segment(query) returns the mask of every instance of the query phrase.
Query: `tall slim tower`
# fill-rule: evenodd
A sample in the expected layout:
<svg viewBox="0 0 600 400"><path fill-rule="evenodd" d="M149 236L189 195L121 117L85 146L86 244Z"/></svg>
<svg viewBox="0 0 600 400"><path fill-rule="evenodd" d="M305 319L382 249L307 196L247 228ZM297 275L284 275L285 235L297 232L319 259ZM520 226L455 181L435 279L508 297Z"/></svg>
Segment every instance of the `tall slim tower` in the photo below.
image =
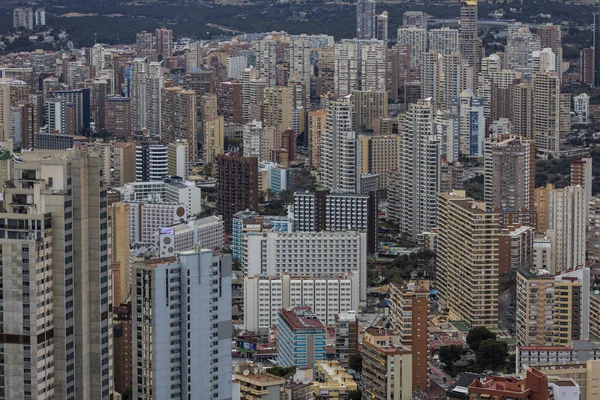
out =
<svg viewBox="0 0 600 400"><path fill-rule="evenodd" d="M157 53L161 58L171 57L173 52L173 44L172 46L173 38L173 31L165 28L155 30L156 46Z"/></svg>
<svg viewBox="0 0 600 400"><path fill-rule="evenodd" d="M482 46L481 41L478 37L477 27L477 15L478 9L477 4L477 0L461 0L460 22L459 45L461 56L472 66L473 66L476 73L479 71L480 63L481 48Z"/></svg>
<svg viewBox="0 0 600 400"><path fill-rule="evenodd" d="M352 95L342 97L322 96L322 103L327 113L326 120L326 130L321 139L321 146L320 165L322 184L335 192L355 193L356 189L357 178L356 161L356 135L355 118L351 99Z"/></svg>
<svg viewBox="0 0 600 400"><path fill-rule="evenodd" d="M137 58L133 61L131 77L131 128L133 132L141 131L146 128L151 136L158 136L160 132L161 100L162 90L164 86L164 81L162 63L156 62L151 62L147 58Z"/></svg>
<svg viewBox="0 0 600 400"><path fill-rule="evenodd" d="M370 39L374 37L375 31L375 14L376 2L373 0L358 0L356 4L357 20L357 39Z"/></svg>
<svg viewBox="0 0 600 400"><path fill-rule="evenodd" d="M429 230L435 226L437 205L436 200L440 185L440 144L435 123L435 112L432 100L428 98L410 106L408 113L400 120L401 144L400 169L400 198L391 199L390 202L398 203L400 232L407 235L410 239L416 241L419 234Z"/></svg>
<svg viewBox="0 0 600 400"><path fill-rule="evenodd" d="M593 70L594 72L593 77L593 81L594 87L600 87L600 13L594 13L594 38L593 43L594 57Z"/></svg>
<svg viewBox="0 0 600 400"><path fill-rule="evenodd" d="M3 329L3 357L0 365L4 372L3 385L9 398L109 399L113 397L112 334L112 285L109 269L110 259L107 211L107 196L101 156L75 151L37 150L23 153L23 162L15 166L13 187L4 189L6 213L0 214L3 235L0 241L4 263L2 267L4 311L1 318Z"/></svg>

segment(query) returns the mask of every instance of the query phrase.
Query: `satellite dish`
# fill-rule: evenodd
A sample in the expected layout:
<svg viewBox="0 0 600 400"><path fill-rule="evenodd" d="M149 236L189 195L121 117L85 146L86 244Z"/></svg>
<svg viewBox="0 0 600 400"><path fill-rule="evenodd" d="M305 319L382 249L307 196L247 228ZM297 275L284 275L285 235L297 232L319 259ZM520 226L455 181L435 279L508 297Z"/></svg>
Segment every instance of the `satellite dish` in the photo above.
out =
<svg viewBox="0 0 600 400"><path fill-rule="evenodd" d="M307 384L311 382L311 381L308 377L304 377L302 380L303 385L304 384Z"/></svg>
<svg viewBox="0 0 600 400"><path fill-rule="evenodd" d="M246 368L243 372L244 377L245 376L248 376L250 373L251 372L247 369Z"/></svg>

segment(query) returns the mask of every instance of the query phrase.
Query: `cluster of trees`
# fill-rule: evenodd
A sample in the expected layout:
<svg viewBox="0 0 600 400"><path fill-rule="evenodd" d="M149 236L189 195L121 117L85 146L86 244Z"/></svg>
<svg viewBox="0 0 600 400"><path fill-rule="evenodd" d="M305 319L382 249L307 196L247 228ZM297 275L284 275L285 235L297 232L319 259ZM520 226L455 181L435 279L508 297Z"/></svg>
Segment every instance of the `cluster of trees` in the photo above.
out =
<svg viewBox="0 0 600 400"><path fill-rule="evenodd" d="M554 184L557 188L561 188L570 185L570 166L572 160L581 158L581 156L576 157L570 157L554 158L546 160L536 160L536 187L545 186L547 182ZM600 148L596 148L591 151L592 160L593 176L600 174ZM592 189L593 195L600 193L600 180L592 180Z"/></svg>
<svg viewBox="0 0 600 400"><path fill-rule="evenodd" d="M294 375L296 371L296 367L294 366L289 367L285 367L275 366L277 367L268 368L266 371L271 374L280 377L288 377Z"/></svg>
<svg viewBox="0 0 600 400"><path fill-rule="evenodd" d="M496 334L483 327L478 327L470 330L467 336L467 344L469 348L474 354L476 358L464 358L464 350L462 346L456 345L442 346L439 351L439 358L441 362L445 364L444 370L449 374L454 376L460 372L468 371L478 373L490 370L495 371L514 372L514 356L509 356L506 343L496 339Z"/></svg>
<svg viewBox="0 0 600 400"><path fill-rule="evenodd" d="M419 277L430 276L432 272L435 259L435 253L430 250L422 249L417 252L404 255L397 256L388 267L382 271L383 283L402 281L410 279L415 275Z"/></svg>

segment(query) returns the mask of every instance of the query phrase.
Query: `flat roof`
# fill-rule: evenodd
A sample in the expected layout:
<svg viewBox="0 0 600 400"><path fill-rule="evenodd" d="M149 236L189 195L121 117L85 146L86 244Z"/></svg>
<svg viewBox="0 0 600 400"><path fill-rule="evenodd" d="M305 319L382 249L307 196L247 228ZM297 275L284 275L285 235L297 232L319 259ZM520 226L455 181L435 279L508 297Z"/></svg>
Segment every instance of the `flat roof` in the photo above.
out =
<svg viewBox="0 0 600 400"><path fill-rule="evenodd" d="M323 324L313 313L310 307L298 307L290 309L281 309L280 314L292 329L321 329L325 330L325 326Z"/></svg>

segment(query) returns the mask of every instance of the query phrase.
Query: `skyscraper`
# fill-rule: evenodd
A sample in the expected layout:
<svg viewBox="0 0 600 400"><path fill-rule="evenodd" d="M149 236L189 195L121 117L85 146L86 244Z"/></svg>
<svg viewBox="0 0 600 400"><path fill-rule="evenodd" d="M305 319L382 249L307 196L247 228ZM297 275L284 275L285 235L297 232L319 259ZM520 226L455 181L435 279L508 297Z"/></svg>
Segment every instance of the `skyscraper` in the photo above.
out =
<svg viewBox="0 0 600 400"><path fill-rule="evenodd" d="M391 198L389 203L397 203L400 215L397 222L401 233L406 234L409 239L416 241L419 234L430 230L435 226L437 205L436 200L440 185L440 144L436 128L434 107L430 99L421 100L416 104L411 104L408 113L404 115L400 121L401 142L400 169L400 198Z"/></svg>
<svg viewBox="0 0 600 400"><path fill-rule="evenodd" d="M4 338L12 338L3 343L4 357L0 364L5 373L4 382L5 394L13 398L110 399L113 395L112 337L112 293L109 269L110 253L108 246L106 191L101 157L73 150L61 151L39 151L23 152L23 162L15 166L14 175L15 188L4 188L6 213L0 214L0 219L4 220L0 242L5 263L2 268L4 312L2 316ZM9 286L9 282L22 281L22 285Z"/></svg>
<svg viewBox="0 0 600 400"><path fill-rule="evenodd" d="M459 49L459 32L457 29L453 29L446 27L435 29L430 29L428 33L429 37L429 51L436 52L442 55L448 55L458 53Z"/></svg>
<svg viewBox="0 0 600 400"><path fill-rule="evenodd" d="M478 36L478 28L477 24L478 18L477 12L478 14L477 0L461 0L460 21L459 46L461 55L474 69L476 74L479 72L482 43Z"/></svg>
<svg viewBox="0 0 600 400"><path fill-rule="evenodd" d="M472 327L480 326L495 327L498 323L498 238L499 234L498 223L498 214L485 212L485 203L466 198L463 191L456 191L448 194L441 194L439 198L437 227L438 231L436 288L438 289L441 304L449 308L449 319L466 321Z"/></svg>
<svg viewBox="0 0 600 400"><path fill-rule="evenodd" d="M136 182L161 181L168 175L168 146L157 142L143 142L136 145Z"/></svg>
<svg viewBox="0 0 600 400"><path fill-rule="evenodd" d="M157 53L161 59L173 56L173 31L169 29L164 28L157 29L155 32L156 47Z"/></svg>
<svg viewBox="0 0 600 400"><path fill-rule="evenodd" d="M164 81L162 63L156 62L151 62L147 58L137 58L133 61L131 73L131 128L134 133L147 129L150 136L158 136L160 132L161 101L162 89L164 86Z"/></svg>
<svg viewBox="0 0 600 400"><path fill-rule="evenodd" d="M355 193L357 185L356 156L356 137L355 118L352 105L351 95L341 97L329 96L322 96L322 103L327 113L326 120L326 129L321 141L320 167L322 184L335 192Z"/></svg>
<svg viewBox="0 0 600 400"><path fill-rule="evenodd" d="M375 39L380 40L387 44L389 39L388 34L388 21L389 19L387 11L382 12L384 13L376 15L376 33L374 36Z"/></svg>
<svg viewBox="0 0 600 400"><path fill-rule="evenodd" d="M233 155L221 154L216 157L216 162L217 178L216 182L217 200L217 210L218 214L223 216L226 232L231 232L232 228L232 218L235 213L246 209L258 211L258 161L256 157L242 157L238 155Z"/></svg>
<svg viewBox="0 0 600 400"><path fill-rule="evenodd" d="M485 163L485 184L484 197L488 211L509 212L519 212L523 210L534 210L535 164L535 144L530 140L519 137L501 137L495 138L491 137L486 140Z"/></svg>
<svg viewBox="0 0 600 400"><path fill-rule="evenodd" d="M375 0L358 0L356 4L357 38L360 39L370 39L374 37L375 33L375 12L376 4Z"/></svg>
<svg viewBox="0 0 600 400"><path fill-rule="evenodd" d="M132 392L134 397L154 400L172 398L203 400L207 399L224 400L231 399L231 258L227 255L214 255L212 250L205 249L181 252L170 258L140 260L132 264L132 291L138 294L133 298L132 311L133 347L133 365Z"/></svg>
<svg viewBox="0 0 600 400"><path fill-rule="evenodd" d="M419 28L414 26L409 26L405 27L399 27L397 31L397 44L401 46L410 46L410 54L411 68L416 69L421 63L422 55L427 49L427 30L423 28Z"/></svg>
<svg viewBox="0 0 600 400"><path fill-rule="evenodd" d="M593 83L594 87L600 87L600 13L594 13L593 19L594 27L593 52L594 50L593 72L594 70Z"/></svg>
<svg viewBox="0 0 600 400"><path fill-rule="evenodd" d="M533 75L533 133L536 146L540 151L545 152L559 151L560 147L560 134L568 132L570 120L570 95L561 93L561 79L556 73L550 72L540 72Z"/></svg>
<svg viewBox="0 0 600 400"><path fill-rule="evenodd" d="M224 153L224 120L222 116L215 116L207 118L204 122L204 127L203 134L204 138L203 143L203 160L204 164L210 163L214 163L217 155Z"/></svg>
<svg viewBox="0 0 600 400"><path fill-rule="evenodd" d="M198 141L196 93L192 90L184 90L180 87L171 87L162 89L161 104L161 116L160 120L161 124L161 139L167 142L174 142L177 140L186 139L188 146L188 156L190 161L195 162L198 158Z"/></svg>

